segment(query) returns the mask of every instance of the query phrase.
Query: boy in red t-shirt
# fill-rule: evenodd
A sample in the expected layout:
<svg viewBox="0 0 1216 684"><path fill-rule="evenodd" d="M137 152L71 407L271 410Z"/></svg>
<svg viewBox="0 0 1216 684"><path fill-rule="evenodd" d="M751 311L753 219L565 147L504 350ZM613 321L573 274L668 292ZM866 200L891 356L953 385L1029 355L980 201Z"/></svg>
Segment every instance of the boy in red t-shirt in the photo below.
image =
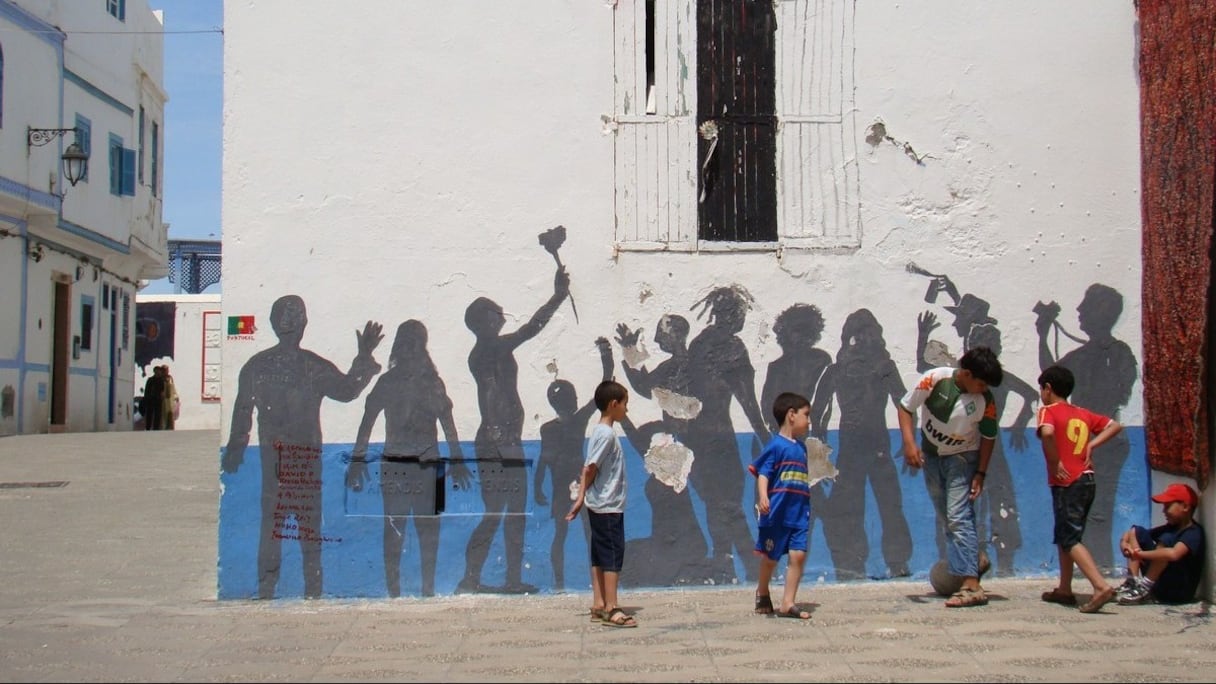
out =
<svg viewBox="0 0 1216 684"><path fill-rule="evenodd" d="M1054 518L1053 544L1057 544L1060 570L1058 587L1042 594L1042 601L1076 606L1077 600L1072 591L1073 563L1092 584L1094 592L1089 601L1079 608L1082 613L1095 613L1116 596L1116 589L1107 583L1088 550L1081 542L1087 517L1096 492L1091 450L1120 433L1121 425L1115 421L1071 404L1067 400L1075 385L1073 374L1064 366L1054 365L1042 371L1038 379L1042 404L1039 410L1037 434L1042 444L1047 467L1048 483L1051 489Z"/></svg>

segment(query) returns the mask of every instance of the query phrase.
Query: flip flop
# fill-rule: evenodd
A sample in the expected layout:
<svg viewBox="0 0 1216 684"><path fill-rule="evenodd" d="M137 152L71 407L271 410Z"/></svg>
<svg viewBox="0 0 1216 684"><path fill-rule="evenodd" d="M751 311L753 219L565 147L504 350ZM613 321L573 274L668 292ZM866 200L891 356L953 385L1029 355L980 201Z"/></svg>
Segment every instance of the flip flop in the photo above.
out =
<svg viewBox="0 0 1216 684"><path fill-rule="evenodd" d="M1058 592L1058 588L1053 588L1052 590L1042 593L1041 600L1045 602L1054 603L1069 606L1075 606L1077 603L1076 595L1069 593Z"/></svg>
<svg viewBox="0 0 1216 684"><path fill-rule="evenodd" d="M779 610L775 613L778 618L789 618L803 620L809 620L812 616L810 612L800 610L800 609L795 605L786 610Z"/></svg>
<svg viewBox="0 0 1216 684"><path fill-rule="evenodd" d="M770 614L774 612L774 607L770 595L761 595L757 594L755 597L755 601L754 612L758 614Z"/></svg>
<svg viewBox="0 0 1216 684"><path fill-rule="evenodd" d="M618 607L613 609L603 616L601 623L606 626L621 628L635 628L638 626L636 620Z"/></svg>
<svg viewBox="0 0 1216 684"><path fill-rule="evenodd" d="M602 622L605 616L605 610L598 608L590 608L590 621L594 623L597 622Z"/></svg>
<svg viewBox="0 0 1216 684"><path fill-rule="evenodd" d="M1079 611L1083 613L1096 613L1100 611L1104 605L1115 598L1116 592L1114 587L1107 586L1106 588L1092 595L1090 600L1079 608Z"/></svg>

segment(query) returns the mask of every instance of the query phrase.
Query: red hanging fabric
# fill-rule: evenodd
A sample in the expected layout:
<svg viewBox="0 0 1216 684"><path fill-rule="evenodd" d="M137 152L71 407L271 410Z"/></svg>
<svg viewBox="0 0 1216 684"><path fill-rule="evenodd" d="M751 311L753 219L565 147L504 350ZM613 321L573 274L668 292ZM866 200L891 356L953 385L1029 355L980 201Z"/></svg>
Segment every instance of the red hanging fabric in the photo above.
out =
<svg viewBox="0 0 1216 684"><path fill-rule="evenodd" d="M1146 442L1150 467L1163 472L1194 478L1201 488L1206 486L1211 467L1209 452L1210 416L1207 361L1209 294L1212 272L1213 207L1216 200L1216 4L1210 0L1138 0L1142 183L1142 306L1143 375Z"/></svg>

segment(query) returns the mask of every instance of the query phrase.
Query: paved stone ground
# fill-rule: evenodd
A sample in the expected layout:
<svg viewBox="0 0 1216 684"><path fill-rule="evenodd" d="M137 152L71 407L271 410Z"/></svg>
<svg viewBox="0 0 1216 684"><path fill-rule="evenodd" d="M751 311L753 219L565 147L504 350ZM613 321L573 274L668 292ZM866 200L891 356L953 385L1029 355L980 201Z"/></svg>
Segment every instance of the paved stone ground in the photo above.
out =
<svg viewBox="0 0 1216 684"><path fill-rule="evenodd" d="M807 587L800 594L815 616L808 622L751 615L751 587L640 592L624 590L622 598L641 624L637 629L614 629L589 622L589 593L531 596L471 596L365 601L215 601L219 438L214 430L24 436L0 440L0 681L63 681L691 681L1213 681L1216 638L1209 605L1123 607L1112 604L1095 616L1038 601L1050 582L1041 578L989 580L989 606L948 610L923 581L895 581Z"/></svg>

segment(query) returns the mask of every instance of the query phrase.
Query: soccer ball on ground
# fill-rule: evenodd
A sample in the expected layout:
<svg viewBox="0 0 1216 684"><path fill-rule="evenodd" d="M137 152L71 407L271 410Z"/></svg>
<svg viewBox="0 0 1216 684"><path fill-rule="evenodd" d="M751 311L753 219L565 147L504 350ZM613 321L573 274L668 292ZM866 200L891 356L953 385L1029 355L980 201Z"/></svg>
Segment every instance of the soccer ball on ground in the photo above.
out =
<svg viewBox="0 0 1216 684"><path fill-rule="evenodd" d="M929 573L930 584L940 596L948 597L962 589L963 577L953 575L949 572L948 563L944 558L934 564ZM986 553L981 551L979 555L979 574L981 578L990 568L990 562Z"/></svg>

